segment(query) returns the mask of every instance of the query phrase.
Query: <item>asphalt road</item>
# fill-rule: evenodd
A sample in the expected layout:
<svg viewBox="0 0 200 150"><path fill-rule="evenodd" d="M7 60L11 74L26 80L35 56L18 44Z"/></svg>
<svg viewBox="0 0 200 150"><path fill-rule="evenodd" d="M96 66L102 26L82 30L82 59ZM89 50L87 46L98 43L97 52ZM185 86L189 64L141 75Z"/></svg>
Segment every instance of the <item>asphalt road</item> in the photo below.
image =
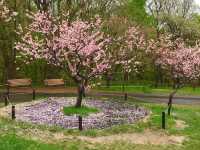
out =
<svg viewBox="0 0 200 150"><path fill-rule="evenodd" d="M173 103L176 104L192 105L196 105L196 104L200 105L200 98L196 99L190 98L184 97L186 98L179 98L175 97L173 100ZM155 97L144 97L140 96L138 97L134 97L137 98L139 100L146 101L144 102L159 103L168 103L168 98L166 97L159 97L161 98Z"/></svg>
<svg viewBox="0 0 200 150"><path fill-rule="evenodd" d="M167 103L168 101L168 96L166 95L160 95L144 94L140 94L128 93L128 97L131 98L133 98L139 101L154 103ZM173 99L173 103L176 104L196 105L200 105L200 97L196 96L175 96ZM88 95L88 96L99 97L97 96L105 97L109 97L113 98L118 97L121 99L123 99L124 95L123 93L119 93L115 92L111 93L112 92L107 92L91 91ZM62 91L57 94L56 95L55 91L52 93L38 92L37 95L37 97L47 97L51 96L58 97L62 96L63 97L72 96L76 96L76 91ZM29 91L28 93L24 92L27 94L23 94L11 95L11 102L15 103L16 102L32 101L32 96ZM4 102L3 92L2 94L0 91L0 102Z"/></svg>
<svg viewBox="0 0 200 150"><path fill-rule="evenodd" d="M169 97L166 95L160 95L144 94L138 94L128 93L128 97L130 98L134 98L140 101L154 103L168 103ZM196 96L175 96L173 99L173 103L176 104L193 105L197 104L200 105L200 97ZM106 96L114 97L115 96L119 96L123 98L123 94L121 93L98 93L99 95Z"/></svg>

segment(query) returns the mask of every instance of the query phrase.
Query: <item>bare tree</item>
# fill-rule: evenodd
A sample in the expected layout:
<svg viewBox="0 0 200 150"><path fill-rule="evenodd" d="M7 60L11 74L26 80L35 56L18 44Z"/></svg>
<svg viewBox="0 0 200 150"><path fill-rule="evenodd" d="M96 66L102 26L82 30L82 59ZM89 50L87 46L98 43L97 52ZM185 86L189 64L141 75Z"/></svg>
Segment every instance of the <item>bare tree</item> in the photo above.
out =
<svg viewBox="0 0 200 150"><path fill-rule="evenodd" d="M192 16L196 11L196 6L194 0L148 0L147 2L147 6L146 8L148 13L153 16L155 20L155 24L158 36L159 38L159 33L161 29L170 23L168 18L172 16L175 17L179 17L183 19L188 19L192 17Z"/></svg>

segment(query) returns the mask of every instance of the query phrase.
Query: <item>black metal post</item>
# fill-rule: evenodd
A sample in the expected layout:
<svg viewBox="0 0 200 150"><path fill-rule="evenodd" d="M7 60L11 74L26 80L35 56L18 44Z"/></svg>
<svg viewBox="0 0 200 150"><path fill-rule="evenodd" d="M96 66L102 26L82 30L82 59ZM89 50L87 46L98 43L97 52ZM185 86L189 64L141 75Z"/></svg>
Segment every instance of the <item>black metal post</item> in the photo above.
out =
<svg viewBox="0 0 200 150"><path fill-rule="evenodd" d="M36 93L34 88L33 90L33 99L34 101L36 97Z"/></svg>
<svg viewBox="0 0 200 150"><path fill-rule="evenodd" d="M125 85L123 80L122 88L123 94L125 91Z"/></svg>
<svg viewBox="0 0 200 150"><path fill-rule="evenodd" d="M10 92L10 89L8 84L7 86L7 90L6 94L9 99Z"/></svg>
<svg viewBox="0 0 200 150"><path fill-rule="evenodd" d="M8 104L8 96L6 94L5 99L5 106L9 105Z"/></svg>
<svg viewBox="0 0 200 150"><path fill-rule="evenodd" d="M125 87L127 86L128 76L128 72L125 71L124 73L123 84L124 100L127 101L128 97L128 95L125 90L126 90Z"/></svg>
<svg viewBox="0 0 200 150"><path fill-rule="evenodd" d="M124 95L124 99L126 102L128 98L128 94L126 92Z"/></svg>
<svg viewBox="0 0 200 150"><path fill-rule="evenodd" d="M80 116L78 117L79 125L79 130L82 131L83 130L82 121L82 116Z"/></svg>
<svg viewBox="0 0 200 150"><path fill-rule="evenodd" d="M168 116L172 115L171 114L172 105L170 104L168 107Z"/></svg>
<svg viewBox="0 0 200 150"><path fill-rule="evenodd" d="M165 116L165 112L162 112L162 129L166 129L166 123Z"/></svg>
<svg viewBox="0 0 200 150"><path fill-rule="evenodd" d="M16 118L15 113L15 106L13 104L12 109L12 120L14 120Z"/></svg>

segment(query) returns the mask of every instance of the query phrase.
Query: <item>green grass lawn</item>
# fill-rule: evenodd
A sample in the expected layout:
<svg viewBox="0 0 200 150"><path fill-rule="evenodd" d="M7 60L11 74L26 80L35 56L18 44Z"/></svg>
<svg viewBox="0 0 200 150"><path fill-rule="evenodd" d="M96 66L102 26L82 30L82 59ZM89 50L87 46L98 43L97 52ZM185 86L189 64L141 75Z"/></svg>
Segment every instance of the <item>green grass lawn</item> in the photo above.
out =
<svg viewBox="0 0 200 150"><path fill-rule="evenodd" d="M153 88L149 86L133 86L129 85L125 87L125 91L128 92L135 93L152 94L161 94L168 95L171 91L172 93L173 89L168 87L165 87ZM200 87L195 88L195 89L191 87L185 87L183 88L182 88L178 90L177 95L185 95L192 96L192 95L196 96L200 96ZM105 87L107 86L102 86L97 88L98 90L112 92L122 92L122 86L120 85L114 85L116 86Z"/></svg>
<svg viewBox="0 0 200 150"><path fill-rule="evenodd" d="M70 130L64 129L57 127L49 127L40 125L36 125L19 122L17 122L7 119L0 118L0 150L199 150L200 144L200 106L192 106L174 105L173 110L172 116L167 118L167 129L162 131L161 126L161 113L166 109L166 105L155 104L145 103L141 103L133 99L129 99L128 103L131 105L133 104L144 107L151 111L152 113L148 121L146 122L139 122L135 124L129 125L125 125L115 126L106 129L100 130L93 129L80 132L77 130ZM121 134L142 133L146 130L148 130L156 132L160 132L164 134L169 135L185 136L188 139L181 145L154 145L148 144L144 145L140 144L134 144L124 141L115 141L111 143L107 144L99 143L92 143L83 141L77 138L79 136L91 137L94 138L104 136L116 135ZM65 136L70 137L63 140L59 140L55 141L47 142L50 137L44 135L48 132L53 134L62 132ZM175 125L175 120L180 120L184 121L187 127L183 129L178 129ZM34 133L34 137L30 136L30 132ZM114 100L118 99L113 97Z"/></svg>
<svg viewBox="0 0 200 150"><path fill-rule="evenodd" d="M99 110L95 108L91 107L83 106L79 108L77 108L73 106L69 107L64 107L63 110L64 114L69 116L72 115L83 116L87 116L92 113L96 113L100 111Z"/></svg>
<svg viewBox="0 0 200 150"><path fill-rule="evenodd" d="M18 136L17 136L14 134L8 134L6 135L0 135L0 150L57 150L55 149L60 150L62 150L62 148L63 147L52 144L46 144L39 142L38 142L31 140L27 140Z"/></svg>

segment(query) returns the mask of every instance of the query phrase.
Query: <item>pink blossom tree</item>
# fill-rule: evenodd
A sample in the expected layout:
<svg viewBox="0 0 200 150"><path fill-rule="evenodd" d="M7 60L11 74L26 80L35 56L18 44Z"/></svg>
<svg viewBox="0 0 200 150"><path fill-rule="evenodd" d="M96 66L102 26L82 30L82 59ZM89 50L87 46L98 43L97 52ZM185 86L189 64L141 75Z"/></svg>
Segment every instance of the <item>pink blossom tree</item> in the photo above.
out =
<svg viewBox="0 0 200 150"><path fill-rule="evenodd" d="M186 80L192 81L190 80L198 79L200 76L200 50L198 44L194 47L189 47L184 43L182 39L177 39L173 40L171 35L167 35L169 36L161 36L159 40L159 41L150 40L147 52L151 52L155 53L156 57L156 63L161 65L163 69L168 70L171 74L172 78L176 81L174 86L175 90L170 94L169 99L168 105L169 105L168 113L170 116L170 112L172 105L172 100L178 89L182 87L184 85L180 82Z"/></svg>
<svg viewBox="0 0 200 150"><path fill-rule="evenodd" d="M78 88L78 93L76 107L81 107L82 101L83 96L85 91L85 88L90 80L99 76L105 71L109 68L109 63L106 51L109 40L105 36L101 30L101 19L97 18L90 22L78 20L70 22L65 20L60 23L48 12L39 12L31 15L33 21L26 29L26 31L21 30L20 35L22 36L21 41L16 44L16 48L25 56L30 60L37 59L45 59L49 63L63 68L68 70L71 76L76 83Z"/></svg>
<svg viewBox="0 0 200 150"><path fill-rule="evenodd" d="M138 55L140 50L144 50L146 48L146 44L145 35L141 30L139 27L131 26L125 32L124 36L118 38L118 40L120 44L118 54L117 63L121 64L122 67L124 71L124 73L128 73L132 71L133 68L133 71L136 71L137 65L139 65L140 64Z"/></svg>
<svg viewBox="0 0 200 150"><path fill-rule="evenodd" d="M141 55L144 51L146 40L145 41L146 36L145 35L143 31L142 33L142 28L134 24L127 17L123 16L111 16L107 22L107 26L106 27L107 31L112 37L113 42L109 48L109 58L111 66L112 66L110 70L105 74L107 87L111 86L110 85L110 81L113 77L113 73L114 75L120 68L120 75L122 72L122 79L127 81L129 77L128 77L130 72L134 73L133 74L137 73L139 68L141 68L141 64L140 59L142 55ZM123 86L125 83L123 80Z"/></svg>
<svg viewBox="0 0 200 150"><path fill-rule="evenodd" d="M109 60L112 61L111 64L118 65L122 68L123 78L123 92L125 92L125 89L125 84L129 77L128 77L130 72L132 72L136 73L138 70L138 68L142 63L140 59L140 55L142 51L143 52L146 47L146 44L145 35L138 26L130 26L125 30L123 34L119 36L114 38L114 47L112 47L112 49ZM127 96L126 92L125 95L125 100Z"/></svg>

